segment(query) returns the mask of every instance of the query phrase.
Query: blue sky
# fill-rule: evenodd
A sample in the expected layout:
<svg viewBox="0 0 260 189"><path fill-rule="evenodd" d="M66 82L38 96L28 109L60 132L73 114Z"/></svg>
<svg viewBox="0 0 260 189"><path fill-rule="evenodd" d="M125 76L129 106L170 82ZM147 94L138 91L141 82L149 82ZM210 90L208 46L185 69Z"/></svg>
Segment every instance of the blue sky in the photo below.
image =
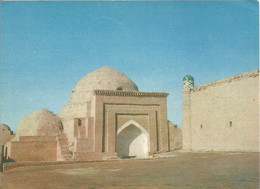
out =
<svg viewBox="0 0 260 189"><path fill-rule="evenodd" d="M72 90L79 79L88 73L103 66L110 66L128 75L137 85L140 91L168 92L168 119L181 126L182 79L187 73L195 77L195 86L229 76L257 69L259 64L259 56L258 1L217 1L179 2L175 1L147 2L83 2L47 2L39 1L37 2L1 2L1 88L0 122L8 124L15 132L20 120L29 113L41 108L46 108L58 114L68 101Z"/></svg>

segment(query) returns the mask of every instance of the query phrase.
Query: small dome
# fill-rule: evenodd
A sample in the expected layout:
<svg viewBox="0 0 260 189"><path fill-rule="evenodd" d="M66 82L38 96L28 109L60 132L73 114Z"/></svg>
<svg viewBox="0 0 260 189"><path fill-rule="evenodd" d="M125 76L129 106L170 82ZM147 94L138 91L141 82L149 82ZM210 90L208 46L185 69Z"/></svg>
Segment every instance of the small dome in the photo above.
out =
<svg viewBox="0 0 260 189"><path fill-rule="evenodd" d="M194 78L190 75L186 75L183 79L183 88L190 88L194 87Z"/></svg>
<svg viewBox="0 0 260 189"><path fill-rule="evenodd" d="M12 140L11 139L14 137L13 133L8 125L4 124L1 123L0 126L0 146L4 145L8 142Z"/></svg>
<svg viewBox="0 0 260 189"><path fill-rule="evenodd" d="M0 129L5 129L11 132L12 132L9 126L5 124L1 123L0 124Z"/></svg>
<svg viewBox="0 0 260 189"><path fill-rule="evenodd" d="M183 79L183 81L188 80L194 81L194 78L190 75L186 75Z"/></svg>
<svg viewBox="0 0 260 189"><path fill-rule="evenodd" d="M59 127L61 123L60 118L59 118L54 114L48 110L46 109L40 109L24 117L20 122L17 129L17 135L15 136L55 136L59 129Z"/></svg>
<svg viewBox="0 0 260 189"><path fill-rule="evenodd" d="M101 90L113 90L134 91L138 91L138 88L136 84L129 78L123 73L116 70L112 68L106 66L89 73L80 80L76 85L74 89L74 91L93 91L98 89Z"/></svg>

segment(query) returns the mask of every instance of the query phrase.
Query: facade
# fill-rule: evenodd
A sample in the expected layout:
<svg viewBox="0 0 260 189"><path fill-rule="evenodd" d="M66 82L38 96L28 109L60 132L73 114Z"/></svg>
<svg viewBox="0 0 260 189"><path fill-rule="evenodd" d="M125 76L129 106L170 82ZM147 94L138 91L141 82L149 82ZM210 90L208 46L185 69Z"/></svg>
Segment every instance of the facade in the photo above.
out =
<svg viewBox="0 0 260 189"><path fill-rule="evenodd" d="M167 115L167 93L159 92L139 92L135 83L124 74L109 67L103 67L88 74L78 82L72 92L69 102L62 110L60 114L56 115L45 109L39 110L27 116L20 122L15 139L7 144L7 150L8 158L13 161L54 161L77 160L93 160L115 158L148 157L155 153L165 152L175 148L179 148L181 141L181 137L171 137L182 134L172 125L168 124ZM174 141L176 138L179 142Z"/></svg>
<svg viewBox="0 0 260 189"><path fill-rule="evenodd" d="M168 93L160 92L139 92L136 84L124 74L109 67L103 67L84 76L76 85L72 92L68 103L57 115L46 109L38 110L26 116L20 121L15 138L8 126L2 125L1 143L6 145L1 153L7 161L57 161L80 160L95 160L119 158L146 158L158 153L182 149L189 151L242 151L259 152L259 70L237 75L202 85L194 86L194 78L188 75L183 78L183 95L182 130L167 119L167 99Z"/></svg>
<svg viewBox="0 0 260 189"><path fill-rule="evenodd" d="M259 70L249 72L237 75L209 83L197 86L194 87L194 80L192 76L185 76L183 79L183 106L182 115L183 149L189 151L246 151L259 152Z"/></svg>

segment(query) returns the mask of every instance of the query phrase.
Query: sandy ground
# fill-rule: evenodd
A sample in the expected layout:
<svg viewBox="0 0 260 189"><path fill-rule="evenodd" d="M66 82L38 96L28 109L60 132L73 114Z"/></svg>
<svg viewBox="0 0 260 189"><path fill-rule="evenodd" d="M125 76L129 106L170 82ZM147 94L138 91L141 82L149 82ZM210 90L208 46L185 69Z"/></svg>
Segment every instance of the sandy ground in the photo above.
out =
<svg viewBox="0 0 260 189"><path fill-rule="evenodd" d="M77 164L54 165L40 166L22 167L13 169L0 173L0 188L7 189L29 189L34 188L39 189L44 188L48 189L87 188L162 188L195 189L199 188L216 189L226 188L259 189L259 153L196 153L174 152L174 156L167 158L159 158L143 160L119 160L103 162L93 162Z"/></svg>

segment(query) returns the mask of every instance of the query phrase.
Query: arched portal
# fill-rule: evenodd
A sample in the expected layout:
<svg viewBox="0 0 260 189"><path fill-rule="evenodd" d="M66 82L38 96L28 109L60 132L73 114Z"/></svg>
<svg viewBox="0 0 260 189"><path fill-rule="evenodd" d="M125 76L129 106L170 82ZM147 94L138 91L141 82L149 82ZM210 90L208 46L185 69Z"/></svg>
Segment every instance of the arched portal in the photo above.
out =
<svg viewBox="0 0 260 189"><path fill-rule="evenodd" d="M149 133L140 125L136 122L132 120L130 120L117 130L117 142L116 146L117 152L117 156L121 158L142 157L148 157L150 142Z"/></svg>

